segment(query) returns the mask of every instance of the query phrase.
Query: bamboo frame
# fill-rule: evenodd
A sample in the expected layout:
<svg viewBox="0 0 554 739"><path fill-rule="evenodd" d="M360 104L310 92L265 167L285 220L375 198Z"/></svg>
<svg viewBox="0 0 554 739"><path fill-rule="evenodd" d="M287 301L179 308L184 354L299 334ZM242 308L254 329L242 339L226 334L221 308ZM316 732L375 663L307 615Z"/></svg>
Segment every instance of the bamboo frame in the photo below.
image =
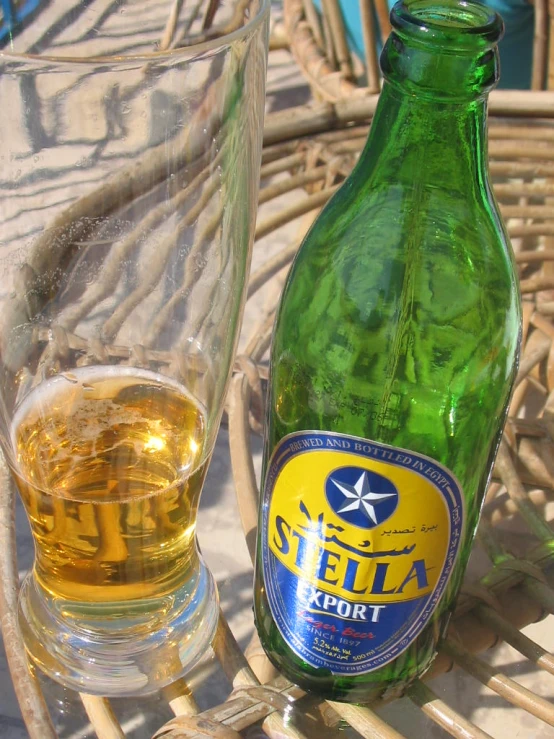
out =
<svg viewBox="0 0 554 739"><path fill-rule="evenodd" d="M294 56L315 94L322 99L332 102L358 94L363 90L366 94L379 92L379 70L377 62L377 43L386 41L391 29L388 6L385 0L348 0L353 5L356 1L359 5L365 52L365 66L367 81L363 88L342 69L340 78L332 74L329 65L332 56L336 55L339 47L341 56L349 52L342 49L344 24L341 11L337 12L336 1L325 0L322 7L322 21L313 12L307 13L301 0L284 0L285 12L285 24ZM531 76L531 90L552 89L554 52L549 45L549 36L552 26L548 0L533 0L534 12L533 60ZM336 42L326 48L319 46L320 53L318 57L312 52L316 43L314 38L317 34L316 27L321 23L329 27L331 38ZM377 20L377 28L374 22L374 15Z"/></svg>
<svg viewBox="0 0 554 739"><path fill-rule="evenodd" d="M379 91L380 87L380 74L375 44L376 32L373 13L374 9L370 0L360 0L360 6L362 27L364 43L365 60L368 88L370 92L374 93Z"/></svg>
<svg viewBox="0 0 554 739"><path fill-rule="evenodd" d="M373 116L378 100L378 95L369 94L363 97L355 96L294 108L289 108L267 116L264 129L264 145L269 146L277 142L289 141L298 137L318 134L357 123L365 122ZM489 97L489 114L496 116L506 116L528 121L527 135L533 138L540 135L536 130L536 120L554 118L554 91L494 90ZM554 169L549 160L532 164L525 161L505 162L507 176L552 176ZM518 126L518 140L524 129ZM494 132L491 132L491 145L494 138ZM502 174L492 170L492 174Z"/></svg>
<svg viewBox="0 0 554 739"><path fill-rule="evenodd" d="M548 0L534 0L535 19L534 24L533 60L531 86L533 90L544 89L547 73L548 37L547 28L548 24L547 20L549 15L548 8Z"/></svg>
<svg viewBox="0 0 554 739"><path fill-rule="evenodd" d="M477 726L455 711L443 701L421 681L417 680L407 689L407 694L411 701L436 723L448 732L452 736L458 739L492 739L491 735L483 731Z"/></svg>
<svg viewBox="0 0 554 739"><path fill-rule="evenodd" d="M487 586L498 611L482 605L479 590L471 589L460 598L455 626L470 651L479 651L490 646L501 636L542 669L552 671L552 656L519 633L521 625L537 618L544 603L549 604L553 596L544 583L533 579L535 570L520 566L507 568L505 561L496 566L487 579ZM273 315L269 312L263 329L252 336L247 351L252 360L238 358L229 396L228 408L233 472L239 494L239 505L247 543L253 557L256 532L258 493L248 442L254 397L261 398L257 367L268 345ZM293 186L307 187L318 181L332 183L326 189L303 198L271 219L260 221L258 236L269 233L301 214L320 207L335 189L336 179L344 176L336 161L342 136L351 134L339 130L321 136L321 141L302 140L266 149L264 176L294 168ZM164 696L178 717L160 730L159 737L178 737L183 730L197 737L200 723L223 736L237 737L236 730L254 720L263 721L267 733L275 736L302 737L298 730L280 723L274 705L263 700L252 703L251 694L241 694L240 703L232 695L227 703L199 714L185 682L164 691ZM501 454L498 470L508 489L512 506L510 515L522 513L539 540L538 549L528 554L528 560L536 569L550 561L551 554L540 547L552 534L535 503L530 500L519 472L507 460L511 453L507 448ZM431 694L424 686L418 684L409 691L410 698L433 720L456 736L483 737L484 733ZM527 339L542 336L535 349L524 354L520 384L550 357L549 350L554 330L550 321L528 306L526 310ZM214 647L224 669L234 684L253 687L258 684L223 620ZM399 734L368 710L333 703L327 710L346 719L365 736L398 738ZM90 696L82 696L86 709L99 737L122 737L122 730L107 701ZM297 245L291 244L253 273L249 290L250 297L276 277L292 258ZM502 678L500 690L518 705L550 719L546 707L509 682L507 687ZM51 334L46 330L37 329L35 341L42 342L58 341L66 351L83 350L87 342L68 332ZM533 284L541 289L540 267L554 257L550 250L526 250L518 258L518 263L540 270ZM275 185L270 182L261 191L261 202L281 199L290 189L288 183ZM449 669L454 658L449 642L443 654L436 660L432 674ZM344 161L353 164L352 154L362 146L364 129L359 129L355 145L344 148ZM550 195L538 183L530 182L524 190L540 199ZM171 363L172 357L146 350L145 361ZM515 184L507 182L499 192L500 199L513 197ZM125 355L130 349L104 344L100 351ZM530 225L543 213L540 205L527 212ZM36 688L30 677L22 677L27 698ZM281 685L291 699L300 697L298 691L284 681ZM499 148L498 154L514 156L510 145ZM256 656L257 670L265 671L264 657ZM535 429L529 423L518 426L520 433ZM33 736L49 736L42 725ZM522 590L514 597L516 587L524 587L531 598ZM5 544L11 552L11 533ZM509 140L509 129L501 134ZM309 155L312 147L317 156ZM473 661L470 668L477 674Z"/></svg>

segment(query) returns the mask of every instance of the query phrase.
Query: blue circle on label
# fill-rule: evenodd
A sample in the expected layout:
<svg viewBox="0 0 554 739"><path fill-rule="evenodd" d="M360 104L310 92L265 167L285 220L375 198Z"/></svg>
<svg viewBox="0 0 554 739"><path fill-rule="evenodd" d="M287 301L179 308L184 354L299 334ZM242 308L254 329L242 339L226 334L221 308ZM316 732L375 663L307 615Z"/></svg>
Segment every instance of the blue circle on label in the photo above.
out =
<svg viewBox="0 0 554 739"><path fill-rule="evenodd" d="M325 485L325 494L331 508L341 519L348 523L364 529L371 529L377 527L389 518L396 510L399 500L398 492L391 480L375 472L357 466L348 466L334 470L327 478Z"/></svg>

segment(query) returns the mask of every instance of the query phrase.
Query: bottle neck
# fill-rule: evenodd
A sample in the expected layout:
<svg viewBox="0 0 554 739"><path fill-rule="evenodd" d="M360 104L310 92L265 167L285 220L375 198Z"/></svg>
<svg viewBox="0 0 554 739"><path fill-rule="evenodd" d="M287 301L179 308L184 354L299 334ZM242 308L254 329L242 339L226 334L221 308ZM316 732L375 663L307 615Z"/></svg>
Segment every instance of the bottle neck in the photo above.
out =
<svg viewBox="0 0 554 739"><path fill-rule="evenodd" d="M394 181L404 184L422 183L432 187L458 189L468 195L468 186L472 186L476 194L484 188L488 189L488 174L486 136L486 97L461 101L442 101L414 96L392 82L385 82L376 111L367 143L360 159L360 166L370 187L376 185L381 181Z"/></svg>

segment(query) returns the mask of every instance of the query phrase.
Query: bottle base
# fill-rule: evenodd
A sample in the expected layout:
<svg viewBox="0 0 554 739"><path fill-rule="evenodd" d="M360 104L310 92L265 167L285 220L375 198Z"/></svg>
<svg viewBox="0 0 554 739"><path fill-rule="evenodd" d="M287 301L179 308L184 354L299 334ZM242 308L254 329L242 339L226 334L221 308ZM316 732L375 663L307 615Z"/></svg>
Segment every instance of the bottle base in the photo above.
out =
<svg viewBox="0 0 554 739"><path fill-rule="evenodd" d="M201 562L193 574L179 589L159 600L147 599L126 603L95 604L70 602L54 597L41 586L32 572L23 582L19 599L19 624L29 657L41 671L67 688L82 692L109 697L139 696L155 692L181 677L197 663L212 641L218 623L219 607L216 585L209 570Z"/></svg>
<svg viewBox="0 0 554 739"><path fill-rule="evenodd" d="M271 663L282 675L308 693L315 695L319 698L332 701L363 706L379 701L388 701L402 697L407 687L413 682L424 675L430 667L436 655L434 650L421 666L410 674L386 679L376 673L363 673L355 676L337 675L328 670L322 669L317 670L308 667L309 673L300 666L295 664L294 659L288 658L277 651L269 650L264 648L264 652Z"/></svg>

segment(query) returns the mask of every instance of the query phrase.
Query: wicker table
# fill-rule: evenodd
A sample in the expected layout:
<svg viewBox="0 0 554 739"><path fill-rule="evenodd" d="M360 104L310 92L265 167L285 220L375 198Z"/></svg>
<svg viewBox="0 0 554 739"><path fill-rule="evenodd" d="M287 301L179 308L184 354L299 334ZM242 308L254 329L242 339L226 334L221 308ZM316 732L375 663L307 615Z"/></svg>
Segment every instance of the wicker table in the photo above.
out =
<svg viewBox="0 0 554 739"><path fill-rule="evenodd" d="M554 137L554 95L539 92L534 96L504 95L493 101L494 118L490 128L490 156L496 191L516 249L524 301L524 354L503 442L485 504L478 543L490 560L486 575L466 582L449 635L428 678L459 668L444 680L455 681L462 670L472 682L485 684L527 718L536 717L548 733L554 725L554 708L549 701L490 666L490 655L476 656L503 639L520 660L518 673L546 671L554 675L554 660L546 644L540 646L521 633L522 628L554 613L552 582L553 539L548 502L554 497L553 439L554 435ZM274 114L267 119L255 263L249 287L249 328L236 364L228 398L227 417L233 473L244 534L251 555L254 547L258 493L251 443L261 431L268 348L274 312L285 275L301 237L325 201L350 170L365 139L376 97L362 96L349 101L327 102ZM374 711L380 707L354 707L303 697L301 691L276 674L264 658L255 637L243 654L223 615L209 662L225 674L233 689L225 701L205 699L211 687L197 670L189 683L181 680L158 697L160 709L156 737L264 737L336 737L339 727L349 736L393 738L403 736ZM17 583L12 488L3 469L0 504L1 550L0 606L5 644L15 688L30 736L40 739L57 737L40 687L45 685L29 671L15 619ZM466 738L490 736L442 699L442 687L428 688L427 678L407 691L408 702L453 736ZM98 738L153 735L149 727L138 731L121 717L129 714L129 705L83 695L80 699ZM212 705L200 711L196 688L204 681L202 703ZM530 736L538 736L540 723L531 723ZM273 235L271 252L267 253L268 235ZM170 710L176 717L168 721Z"/></svg>

